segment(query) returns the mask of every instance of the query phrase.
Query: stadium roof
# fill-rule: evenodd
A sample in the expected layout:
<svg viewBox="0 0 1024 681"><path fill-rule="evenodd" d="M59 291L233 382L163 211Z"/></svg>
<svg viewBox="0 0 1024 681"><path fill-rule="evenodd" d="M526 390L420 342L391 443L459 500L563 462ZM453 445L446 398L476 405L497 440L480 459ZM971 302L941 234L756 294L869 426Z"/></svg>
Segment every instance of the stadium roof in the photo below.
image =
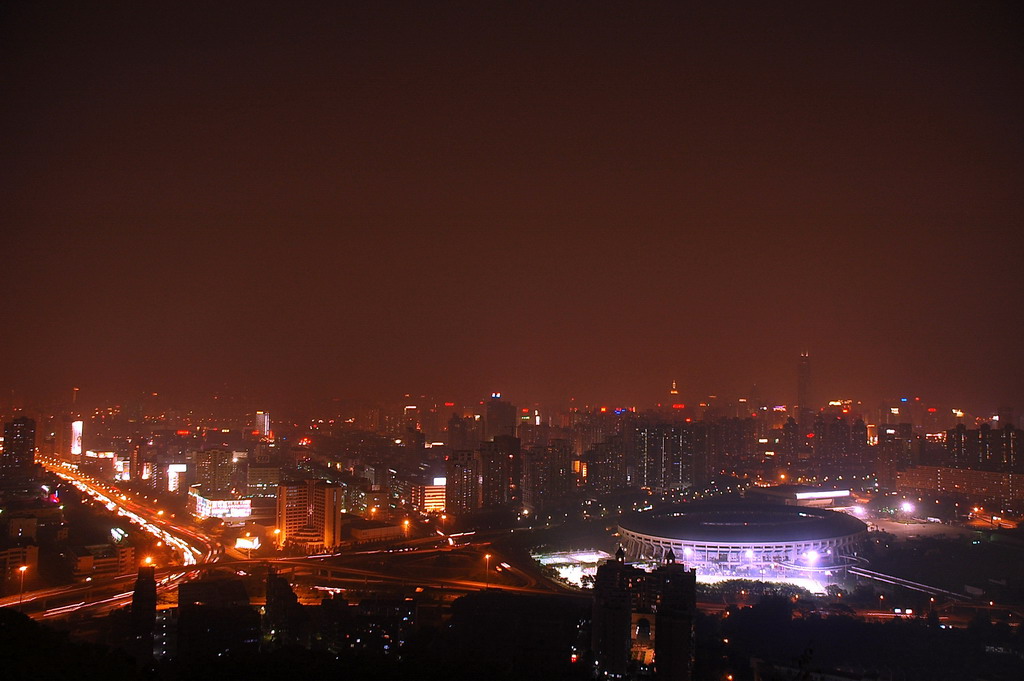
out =
<svg viewBox="0 0 1024 681"><path fill-rule="evenodd" d="M847 514L823 509L772 504L741 503L737 504L687 504L632 514L620 520L620 527L636 533L680 541L738 543L742 542L761 543L823 540L844 537L866 531L867 527L862 521Z"/></svg>

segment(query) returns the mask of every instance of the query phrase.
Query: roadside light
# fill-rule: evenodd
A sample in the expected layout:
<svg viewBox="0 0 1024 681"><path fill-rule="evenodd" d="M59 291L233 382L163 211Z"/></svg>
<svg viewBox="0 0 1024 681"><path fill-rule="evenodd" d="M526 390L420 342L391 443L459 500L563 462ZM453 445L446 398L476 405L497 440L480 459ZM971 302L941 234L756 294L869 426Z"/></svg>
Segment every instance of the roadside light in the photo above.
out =
<svg viewBox="0 0 1024 681"><path fill-rule="evenodd" d="M146 556L143 561L144 565L148 566L152 564L153 560L153 558L149 556Z"/></svg>

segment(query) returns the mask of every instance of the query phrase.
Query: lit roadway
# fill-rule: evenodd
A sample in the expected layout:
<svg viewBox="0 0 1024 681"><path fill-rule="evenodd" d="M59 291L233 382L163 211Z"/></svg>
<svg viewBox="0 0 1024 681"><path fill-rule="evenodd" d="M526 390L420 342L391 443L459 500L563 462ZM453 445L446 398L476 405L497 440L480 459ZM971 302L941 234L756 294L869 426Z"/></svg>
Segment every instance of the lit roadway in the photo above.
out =
<svg viewBox="0 0 1024 681"><path fill-rule="evenodd" d="M70 464L48 459L40 459L40 463L50 471L105 506L108 511L124 517L159 539L173 550L181 564L160 569L159 590L167 590L200 573L194 569L184 570L182 568L213 563L223 556L223 548L217 541L164 515L162 511L139 502L115 487L86 475ZM136 574L130 574L104 579L26 592L0 599L0 606L17 606L21 602L21 609L35 618L59 617L87 609L93 614L118 607L130 601Z"/></svg>

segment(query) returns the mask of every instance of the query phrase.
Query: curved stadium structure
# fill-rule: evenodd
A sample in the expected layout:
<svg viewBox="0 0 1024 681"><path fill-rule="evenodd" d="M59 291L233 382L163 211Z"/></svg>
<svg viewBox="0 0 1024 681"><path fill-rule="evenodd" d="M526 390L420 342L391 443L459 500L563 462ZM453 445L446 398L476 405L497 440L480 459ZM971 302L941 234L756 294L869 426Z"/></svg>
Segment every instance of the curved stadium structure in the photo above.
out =
<svg viewBox="0 0 1024 681"><path fill-rule="evenodd" d="M858 519L846 514L823 509L786 505L741 503L737 504L688 504L633 514L622 519L619 525L621 542L630 561L664 560L670 550L678 560L702 574L756 579L766 576L813 576L841 570L855 563L857 547L866 534L867 526Z"/></svg>

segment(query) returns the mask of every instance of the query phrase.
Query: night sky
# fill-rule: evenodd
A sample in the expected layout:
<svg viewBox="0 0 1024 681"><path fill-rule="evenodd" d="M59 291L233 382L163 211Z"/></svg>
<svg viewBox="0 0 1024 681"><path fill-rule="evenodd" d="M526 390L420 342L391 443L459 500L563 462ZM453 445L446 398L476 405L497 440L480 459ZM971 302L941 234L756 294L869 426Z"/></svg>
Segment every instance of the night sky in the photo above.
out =
<svg viewBox="0 0 1024 681"><path fill-rule="evenodd" d="M812 353L816 396L872 400L909 394L971 408L1024 407L1024 199L1024 45L1015 3L704 3L702 8L640 3L455 2L286 3L108 3L33 3L2 9L2 197L4 305L0 388L41 397L80 389L98 399L149 389L201 395L226 387L275 400L428 392L469 398L502 389L513 401L576 398L622 404L650 404L677 379L685 396L745 394L755 382L765 398L795 400L797 356Z"/></svg>

